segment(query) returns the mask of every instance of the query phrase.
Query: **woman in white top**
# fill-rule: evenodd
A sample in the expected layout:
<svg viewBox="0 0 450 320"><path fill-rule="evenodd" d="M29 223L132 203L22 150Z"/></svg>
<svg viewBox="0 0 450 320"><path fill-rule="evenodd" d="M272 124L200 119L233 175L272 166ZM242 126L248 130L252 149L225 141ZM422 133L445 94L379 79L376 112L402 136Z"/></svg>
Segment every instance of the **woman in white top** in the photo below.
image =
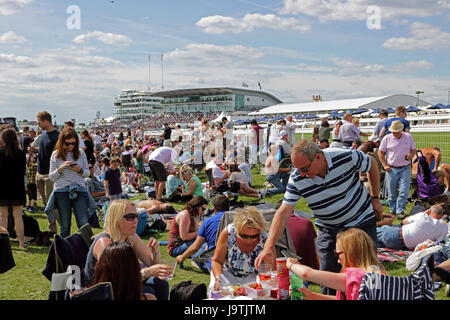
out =
<svg viewBox="0 0 450 320"><path fill-rule="evenodd" d="M338 121L335 126L335 128L332 132L332 135L333 141L330 146L331 147L341 147L342 145L341 141L339 138L339 132L340 128L342 125L342 121Z"/></svg>
<svg viewBox="0 0 450 320"><path fill-rule="evenodd" d="M59 210L60 222L60 236L63 237L70 235L71 219L71 211L74 210L77 223L79 228L88 222L89 197L84 178L88 178L90 174L88 166L87 158L83 150L79 148L79 141L77 133L72 127L65 127L61 133L56 144L55 149L52 154L50 160L49 178L54 181L53 198L51 203Z"/></svg>

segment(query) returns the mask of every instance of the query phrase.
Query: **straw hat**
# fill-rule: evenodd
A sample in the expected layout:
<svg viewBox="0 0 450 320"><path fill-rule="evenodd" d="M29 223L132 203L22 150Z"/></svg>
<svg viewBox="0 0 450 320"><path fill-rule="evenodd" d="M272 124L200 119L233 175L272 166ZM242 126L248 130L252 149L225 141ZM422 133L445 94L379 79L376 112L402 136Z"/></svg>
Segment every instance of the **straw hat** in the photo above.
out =
<svg viewBox="0 0 450 320"><path fill-rule="evenodd" d="M399 132L403 130L404 126L400 120L396 120L392 122L389 128L389 131L394 132Z"/></svg>

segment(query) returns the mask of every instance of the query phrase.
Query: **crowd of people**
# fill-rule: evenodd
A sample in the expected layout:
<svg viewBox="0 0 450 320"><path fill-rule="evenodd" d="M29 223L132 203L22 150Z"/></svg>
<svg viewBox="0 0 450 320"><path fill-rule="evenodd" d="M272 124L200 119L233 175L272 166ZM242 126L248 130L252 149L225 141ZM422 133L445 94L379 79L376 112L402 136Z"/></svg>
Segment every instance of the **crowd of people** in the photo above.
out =
<svg viewBox="0 0 450 320"><path fill-rule="evenodd" d="M11 212L20 249L28 247L22 217L23 209L35 214L38 192L43 202L48 219L48 232L65 237L70 234L73 210L78 229L91 222L99 203L110 202L102 232L96 236L90 248L84 270L87 287L103 281L112 281L117 298L168 300L169 286L165 279L173 270L161 260L158 241L151 237L147 245L136 233L138 210L143 208L148 213L176 213L169 231L168 252L181 266L186 259L196 257L215 247L214 255L208 262L199 264L200 270L211 275L210 291L219 290L224 283L243 283L253 280L261 264L270 264L275 269L275 244L288 226L298 255L307 258L301 263L289 258L287 268L304 279L321 285L321 295L302 289L306 299L356 299L361 277L375 266L380 273L388 274L377 259L377 247L411 251L423 241L449 241L447 197L450 193L450 165L441 163L440 148L416 148L404 107L398 107L393 119L383 109L374 132L362 132L349 112L331 128L327 118L315 129L311 140L297 140L292 116L279 120L265 129L253 119L248 135L234 134L234 123L225 117L216 122L211 121L217 116L163 114L141 122L133 128L116 128L76 131L72 122L67 121L62 128L56 128L49 113L44 111L37 114L39 130L26 127L20 132L10 125L0 126L0 178L8 183L0 184L0 230L7 230L7 217ZM411 215L405 210L412 187L424 169L418 163L418 150L425 157L429 173L446 188L429 197L438 197L427 210ZM222 230L218 229L223 214L231 209L232 196L244 196L262 200L274 194L283 194L270 225L261 212L249 206L237 210L232 223ZM315 218L314 225L310 220L293 216L294 208L300 198L304 199ZM252 171L255 166L266 174L266 182L264 188L254 189ZM136 204L128 200L133 193L150 192L146 199ZM213 216L199 223L208 208L209 198L213 202ZM185 203L184 209L177 213L171 202ZM161 135L146 135L144 130L159 128ZM386 199L389 213L385 215L380 197ZM442 267L449 270L445 251ZM177 122L191 123L186 131ZM394 217L401 221L401 225L393 225ZM200 175L206 174L207 182L201 182ZM360 137L370 137L364 144Z"/></svg>

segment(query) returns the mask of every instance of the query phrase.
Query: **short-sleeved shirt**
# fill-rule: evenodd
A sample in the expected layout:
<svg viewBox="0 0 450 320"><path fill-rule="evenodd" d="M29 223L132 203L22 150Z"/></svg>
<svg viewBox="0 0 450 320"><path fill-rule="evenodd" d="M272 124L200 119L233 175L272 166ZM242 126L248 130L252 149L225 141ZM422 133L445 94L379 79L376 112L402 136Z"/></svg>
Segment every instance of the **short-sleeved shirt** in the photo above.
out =
<svg viewBox="0 0 450 320"><path fill-rule="evenodd" d="M185 192L188 192L189 188L189 184L191 180L194 180L196 183L196 187L192 196L194 197L197 196L201 196L203 195L202 186L200 179L196 176L194 175L189 182L185 184Z"/></svg>
<svg viewBox="0 0 450 320"><path fill-rule="evenodd" d="M408 224L402 225L403 238L406 246L411 249L415 248L416 245L428 239L435 241L440 241L444 240L448 232L448 225L442 220L435 219L426 214L426 212L421 212L408 217Z"/></svg>
<svg viewBox="0 0 450 320"><path fill-rule="evenodd" d="M388 119L385 124L384 127L386 130L386 135L391 133L389 130L390 125L391 127L392 122L397 120L401 121L401 122L404 126L403 131L406 132L406 129L410 129L410 125L409 121L403 118L399 117L395 117L395 118Z"/></svg>
<svg viewBox="0 0 450 320"><path fill-rule="evenodd" d="M349 150L338 148L329 148L322 151L326 158L328 166L328 171L324 178L317 176L310 178L306 176L301 177L299 169L294 169L290 176L286 191L284 195L283 203L289 205L294 206L301 197L303 197L316 218L315 225L334 228L346 228L366 226L376 222L376 218L368 191L359 179L359 172L369 172L371 165L371 161L369 156L357 150Z"/></svg>
<svg viewBox="0 0 450 320"><path fill-rule="evenodd" d="M168 166L169 170L173 170L173 163L177 156L177 154L175 150L169 147L159 147L150 154L148 158L149 162L151 160L157 161L164 165L168 162Z"/></svg>
<svg viewBox="0 0 450 320"><path fill-rule="evenodd" d="M202 224L197 235L205 238L208 248L209 249L213 248L216 246L216 242L217 232L219 225L221 219L225 211L222 211L218 212L213 216L205 220Z"/></svg>
<svg viewBox="0 0 450 320"><path fill-rule="evenodd" d="M108 191L110 195L117 195L121 193L122 193L122 191L120 179L120 169L112 170L111 168L107 168L109 169L105 172L105 176L104 180L109 182L108 183Z"/></svg>
<svg viewBox="0 0 450 320"><path fill-rule="evenodd" d="M403 132L400 138L396 139L393 134L389 134L385 136L380 145L379 150L386 153L386 161L388 165L393 166L406 166L410 164L410 160L406 160L405 157L409 155L411 151L416 149L415 144L413 138L409 133Z"/></svg>
<svg viewBox="0 0 450 320"><path fill-rule="evenodd" d="M164 140L170 140L171 136L172 129L168 127L166 128L164 128Z"/></svg>
<svg viewBox="0 0 450 320"><path fill-rule="evenodd" d="M380 136L381 131L384 127L388 119L389 118L384 118L382 119L381 119L377 122L374 130L374 134L378 137Z"/></svg>
<svg viewBox="0 0 450 320"><path fill-rule="evenodd" d="M358 127L354 124L353 123L348 121L344 121L343 125L340 127L339 132L339 136L342 142L343 141L353 141L359 139L360 139L360 131Z"/></svg>
<svg viewBox="0 0 450 320"><path fill-rule="evenodd" d="M40 137L37 167L38 173L44 175L49 173L50 159L59 136L59 130L54 130L48 133L45 129L41 134Z"/></svg>
<svg viewBox="0 0 450 320"><path fill-rule="evenodd" d="M26 153L28 148L28 147L33 141L33 139L27 135L25 134L21 136L20 140L22 148Z"/></svg>

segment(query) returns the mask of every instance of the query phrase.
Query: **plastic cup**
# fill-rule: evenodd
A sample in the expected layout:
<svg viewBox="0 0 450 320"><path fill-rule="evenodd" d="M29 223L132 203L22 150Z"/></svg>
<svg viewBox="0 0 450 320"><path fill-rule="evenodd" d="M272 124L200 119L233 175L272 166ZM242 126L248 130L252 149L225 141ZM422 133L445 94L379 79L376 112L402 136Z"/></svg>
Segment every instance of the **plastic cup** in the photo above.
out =
<svg viewBox="0 0 450 320"><path fill-rule="evenodd" d="M270 282L271 278L272 265L270 264L261 264L258 270L258 273L260 282L266 282L264 283Z"/></svg>
<svg viewBox="0 0 450 320"><path fill-rule="evenodd" d="M166 266L172 267L172 273L169 275L165 277L161 277L162 281L163 280L169 281L173 279L177 263L177 261L176 260L164 261L163 259L162 264L168 265Z"/></svg>

